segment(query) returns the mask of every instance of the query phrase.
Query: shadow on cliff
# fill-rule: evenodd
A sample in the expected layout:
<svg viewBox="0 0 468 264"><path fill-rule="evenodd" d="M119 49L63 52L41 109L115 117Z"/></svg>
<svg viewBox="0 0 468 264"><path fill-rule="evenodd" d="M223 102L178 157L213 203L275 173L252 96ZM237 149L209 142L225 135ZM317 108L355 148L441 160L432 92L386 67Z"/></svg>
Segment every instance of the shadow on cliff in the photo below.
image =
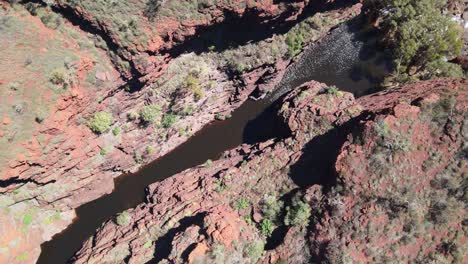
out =
<svg viewBox="0 0 468 264"><path fill-rule="evenodd" d="M183 53L187 53L194 52L198 54L214 49L214 51L219 52L239 46L264 40L271 37L276 34L286 34L292 27L311 16L319 12L323 12L338 9L352 5L358 2L354 0L350 1L345 0L330 2L326 0L320 0L318 1L312 1L307 5L302 13L298 15L297 19L290 19L296 10L292 6L280 15L267 22L262 21L262 19L258 14L258 10L254 9L249 10L240 16L236 13L228 10L223 10L224 21L213 25L197 27L195 34L183 40L178 44L166 50L164 50L160 53L168 54L172 57L176 57ZM282 1L274 1L275 4L292 1L280 0ZM164 40L169 42L169 39Z"/></svg>
<svg viewBox="0 0 468 264"><path fill-rule="evenodd" d="M173 248L172 243L175 237L178 233L182 232L188 228L193 225L197 225L201 227L200 231L204 230L203 229L203 220L206 214L200 213L193 216L186 217L181 219L178 226L169 230L165 235L160 237L155 243L156 248L155 249L153 259L147 262L147 264L154 263L158 263L165 259L169 257ZM185 251L180 254L184 260L188 260L188 254L192 251L195 244L189 246ZM208 234L202 234L206 236Z"/></svg>
<svg viewBox="0 0 468 264"><path fill-rule="evenodd" d="M314 137L311 141L306 144L302 151L303 153L299 160L291 168L289 175L295 184L304 189L305 189L315 184L319 184L325 187L325 191L335 185L337 181L337 174L335 169L335 165L337 158L344 143L346 142L348 135L355 131L360 121L364 120L368 116L367 112L362 114L352 119L340 126L334 128L322 135Z"/></svg>

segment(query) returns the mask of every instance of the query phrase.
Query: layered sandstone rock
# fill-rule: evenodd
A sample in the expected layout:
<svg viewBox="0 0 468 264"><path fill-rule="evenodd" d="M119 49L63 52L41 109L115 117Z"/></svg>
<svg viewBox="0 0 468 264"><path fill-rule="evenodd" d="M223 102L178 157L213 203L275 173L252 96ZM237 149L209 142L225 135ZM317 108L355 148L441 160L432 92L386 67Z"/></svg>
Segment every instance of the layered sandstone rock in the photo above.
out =
<svg viewBox="0 0 468 264"><path fill-rule="evenodd" d="M239 261L246 263L297 263L310 260L334 263L344 261L380 262L390 259L401 261L428 260L457 261L463 263L466 259L463 248L466 239L463 215L466 214L463 199L464 189L466 125L466 81L445 79L418 83L354 100L349 93L329 93L325 85L311 82L293 90L284 100L279 114L291 132L289 137L252 145L245 145L224 154L222 158L209 165L190 169L149 187L148 202L128 211L131 220L123 226L109 220L72 259L78 263L99 263L116 256L135 264L153 260L174 263L223 263ZM125 254L115 254L115 248L126 248Z"/></svg>
<svg viewBox="0 0 468 264"><path fill-rule="evenodd" d="M74 208L113 191L114 178L124 173L134 172L143 165L168 153L217 117L224 118L245 101L254 90L265 92L271 90L293 58L286 56L288 47L285 41L287 34L296 34L297 28L307 26L314 20L329 21L307 32L313 33L303 41L304 46L322 37L335 25L356 15L361 5L347 6L316 14L309 20L300 17L309 3L305 1L278 4L271 1L263 1L255 6L242 1L229 1L195 8L194 12L202 15L203 19L157 17L151 21L142 14L143 10L132 7L142 24L137 29L153 33L146 47L141 43L128 43L118 34L128 32L107 21L108 17L93 13L82 6L97 1L48 1L51 8L28 2L12 6L6 2L0 2L2 17L2 46L7 46L1 55L10 56L10 51L23 53L6 57L5 61L13 60L0 75L0 84L8 93L7 101L31 100L11 107L8 103L1 113L0 138L5 145L0 170L0 205L4 210L0 214L0 221L4 230L11 230L12 234L2 237L0 262L34 262L40 252L39 245L69 225L74 217ZM229 49L193 51L182 46L197 37L198 28L215 26L244 16L267 25L283 27L286 34L269 34L254 43L239 42ZM97 135L86 126L87 120L100 111L111 113L114 121L107 132ZM147 105L156 105L162 110L154 125L148 125L135 117ZM38 67L45 72L24 73L24 69L30 69L45 61L66 72L70 80L50 80L55 68ZM25 88L44 97L25 98L15 83L26 79L22 73L32 78ZM25 111L38 109L35 103L39 98L48 102L45 118ZM64 92L51 99L49 89L62 91L54 82L63 83ZM32 59L21 57L27 53L21 49L30 44L35 48L29 52ZM170 9L176 1L167 1L164 6ZM30 38L21 42L15 34ZM52 58L39 58L53 51ZM32 133L23 138L18 131ZM136 4L143 1L127 1L126 4ZM100 10L109 15L115 15L107 10ZM52 45L52 41L57 41L57 49ZM21 121L27 114L28 122Z"/></svg>

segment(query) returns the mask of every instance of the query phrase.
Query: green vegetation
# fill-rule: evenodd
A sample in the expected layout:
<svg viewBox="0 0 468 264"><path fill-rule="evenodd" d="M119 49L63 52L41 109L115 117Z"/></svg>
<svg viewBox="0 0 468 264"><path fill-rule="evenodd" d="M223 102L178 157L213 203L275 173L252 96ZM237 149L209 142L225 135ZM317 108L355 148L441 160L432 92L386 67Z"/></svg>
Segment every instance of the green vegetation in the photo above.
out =
<svg viewBox="0 0 468 264"><path fill-rule="evenodd" d="M105 148L101 148L100 150L100 154L101 156L105 156L107 154L107 150Z"/></svg>
<svg viewBox="0 0 468 264"><path fill-rule="evenodd" d="M139 113L132 111L133 112L128 112L127 114L127 118L129 121L133 121L139 119L140 117Z"/></svg>
<svg viewBox="0 0 468 264"><path fill-rule="evenodd" d="M31 224L33 222L34 218L32 214L30 213L26 213L23 217L22 221L23 225L27 226Z"/></svg>
<svg viewBox="0 0 468 264"><path fill-rule="evenodd" d="M144 158L140 153L136 152L135 152L133 156L134 159L136 163L140 164L144 162Z"/></svg>
<svg viewBox="0 0 468 264"><path fill-rule="evenodd" d="M118 214L116 218L116 223L121 226L125 226L129 224L131 220L131 218L130 214L126 211L123 212Z"/></svg>
<svg viewBox="0 0 468 264"><path fill-rule="evenodd" d="M331 94L337 96L342 96L343 94L339 89L339 88L333 85L328 87L327 88L326 90L328 94Z"/></svg>
<svg viewBox="0 0 468 264"><path fill-rule="evenodd" d="M203 91L200 86L200 82L198 77L197 77L192 73L188 75L187 76L182 87L186 89L188 89L193 92L195 100L200 100L204 95Z"/></svg>
<svg viewBox="0 0 468 264"><path fill-rule="evenodd" d="M120 134L121 132L121 131L120 127L115 127L112 131L113 135L116 136Z"/></svg>
<svg viewBox="0 0 468 264"><path fill-rule="evenodd" d="M152 123L156 122L159 117L160 117L161 113L161 108L157 105L153 104L143 107L140 111L139 116L142 122L149 124Z"/></svg>
<svg viewBox="0 0 468 264"><path fill-rule="evenodd" d="M107 132L110 128L114 120L112 114L107 112L102 111L97 113L87 121L87 125L94 133L101 134Z"/></svg>
<svg viewBox="0 0 468 264"><path fill-rule="evenodd" d="M393 130L389 127L385 120L378 120L374 126L374 131L378 134L379 138L377 142L379 147L390 150L393 153L402 152L410 150L411 146L411 138L404 133L397 132L397 129Z"/></svg>
<svg viewBox="0 0 468 264"><path fill-rule="evenodd" d="M97 0L71 0L63 3L73 8L80 8L89 14L92 19L101 23L105 23L111 33L116 35L120 42L120 46L130 49L134 49L137 44L145 46L150 37L146 32L151 32L151 28L148 28L141 16L140 12L144 10L145 6L145 1L119 1Z"/></svg>
<svg viewBox="0 0 468 264"><path fill-rule="evenodd" d="M244 248L245 252L244 252L252 261L252 263L256 263L258 260L262 255L264 251L264 247L265 245L263 241L254 241L250 243Z"/></svg>
<svg viewBox="0 0 468 264"><path fill-rule="evenodd" d="M22 252L20 255L16 256L16 260L19 261L26 261L29 257L28 252Z"/></svg>
<svg viewBox="0 0 468 264"><path fill-rule="evenodd" d="M459 54L463 46L462 31L461 27L451 20L448 14L444 14L443 11L447 4L447 0L387 0L383 1L371 0L367 0L365 4L369 8L384 15L383 30L384 35L394 48L393 55L395 60L396 68L392 79L402 83L414 80L448 76L460 76L461 72L460 66L447 62L447 60Z"/></svg>
<svg viewBox="0 0 468 264"><path fill-rule="evenodd" d="M201 165L204 167L211 167L213 163L214 162L210 159L209 159L207 160L206 160L204 164Z"/></svg>
<svg viewBox="0 0 468 264"><path fill-rule="evenodd" d="M18 91L20 86L21 85L17 82L11 82L13 83L9 83L7 86L7 88L14 91Z"/></svg>
<svg viewBox="0 0 468 264"><path fill-rule="evenodd" d="M155 148L154 146L147 146L146 149L146 154L150 154L149 155L154 153L156 149Z"/></svg>
<svg viewBox="0 0 468 264"><path fill-rule="evenodd" d="M270 219L264 218L261 223L260 228L261 233L266 236L269 237L273 233L274 229L274 225L272 221Z"/></svg>
<svg viewBox="0 0 468 264"><path fill-rule="evenodd" d="M226 190L227 188L226 184L221 180L217 179L215 182L217 186L215 190L215 191L220 192L222 192Z"/></svg>
<svg viewBox="0 0 468 264"><path fill-rule="evenodd" d="M234 208L237 210L240 210L248 208L250 205L250 204L249 200L245 197L241 197L235 204Z"/></svg>
<svg viewBox="0 0 468 264"><path fill-rule="evenodd" d="M261 202L260 207L262 211L264 218L271 220L274 223L279 223L280 221L279 217L283 209L284 205L283 201L279 200L275 195L266 195Z"/></svg>
<svg viewBox="0 0 468 264"><path fill-rule="evenodd" d="M169 128L175 123L178 121L178 116L174 114L166 114L166 116L165 114L162 121L161 124L164 128Z"/></svg>
<svg viewBox="0 0 468 264"><path fill-rule="evenodd" d="M288 56L291 58L295 57L297 55L302 51L304 41L304 37L302 33L301 32L297 32L297 33L288 34L286 39L286 43L288 46Z"/></svg>
<svg viewBox="0 0 468 264"><path fill-rule="evenodd" d="M291 206L287 206L286 209L286 215L284 221L285 224L289 226L307 226L311 215L311 209L309 204L301 199L297 194L292 200L292 202Z"/></svg>
<svg viewBox="0 0 468 264"><path fill-rule="evenodd" d="M61 86L65 89L70 87L73 82L73 74L68 70L64 68L55 68L51 73L49 77L50 82L55 85Z"/></svg>

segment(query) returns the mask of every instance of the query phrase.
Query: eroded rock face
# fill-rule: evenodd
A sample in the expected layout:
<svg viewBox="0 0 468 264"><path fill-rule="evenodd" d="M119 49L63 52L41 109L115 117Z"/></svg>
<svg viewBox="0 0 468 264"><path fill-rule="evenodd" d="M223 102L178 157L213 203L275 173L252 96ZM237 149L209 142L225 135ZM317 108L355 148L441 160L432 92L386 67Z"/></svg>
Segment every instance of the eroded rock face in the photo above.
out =
<svg viewBox="0 0 468 264"><path fill-rule="evenodd" d="M446 79L414 84L354 100L351 94L329 92L324 84L311 82L293 90L284 100L279 114L292 133L289 137L252 145L245 145L225 153L221 159L183 172L149 187L148 202L128 211L132 220L123 227L110 220L86 243L72 260L78 263L103 262L116 247L129 248L124 257L131 263L143 263L152 260L174 263L231 263L237 261L248 263L266 263L314 261L336 263L344 261L381 262L388 258L399 262L431 259L446 261L466 262L463 248L465 239L463 217L466 213L463 200L464 189L466 125L466 81Z"/></svg>
<svg viewBox="0 0 468 264"><path fill-rule="evenodd" d="M238 25L249 21L251 26L261 24L277 26L286 21L293 21L303 12L305 7L309 4L310 0L277 3L271 0L263 1L209 1L141 0L121 2L81 1L50 1L54 6L72 19L78 19L86 21L87 25L103 36L104 40L111 43L115 52L123 61L127 61L130 65L140 76L148 74L153 75L161 62L160 58L173 53L187 52L187 50L181 50L178 46L213 29L219 25L224 25L234 23ZM206 46L188 47L200 50L207 50L209 45L217 45L219 40L213 35L211 43L202 43ZM124 67L120 69L129 77L131 72Z"/></svg>
<svg viewBox="0 0 468 264"><path fill-rule="evenodd" d="M294 56L288 56L287 35L314 24L304 41L303 46L318 40L334 26L359 13L360 5L348 6L316 14L305 20L299 19L309 2L299 1L284 3L261 1L254 6L246 1L218 1L208 6L193 7L197 18L166 14L178 1L167 1L153 21L142 15L143 9L136 8L144 1L127 1L124 5L132 5L131 10L116 8L123 11L136 12L124 23L108 20L113 13L102 8L92 9L96 1L48 1L52 9L30 2L12 6L7 2L0 2L2 21L2 57L15 62L7 65L0 75L0 84L7 93L6 101L27 100L16 105L2 104L0 120L0 138L9 151L0 157L0 207L0 221L4 229L16 231L2 238L0 262L34 262L40 252L39 245L69 225L74 217L74 208L113 191L115 177L128 172L134 172L143 165L166 154L216 118L224 118L245 101L253 91L268 92L275 86ZM197 30L242 18L277 26L284 26L286 34L269 35L252 43L241 42L235 47L193 51L183 47L198 37ZM109 129L101 134L95 134L86 125L94 114L101 111L112 114L113 121ZM157 105L160 110L153 124L147 124L139 116L144 107ZM38 98L47 103L44 113L35 113ZM131 24L146 32L136 36L127 28ZM129 87L134 81L144 87ZM23 88L24 75L30 77ZM28 98L23 91L34 91ZM17 131L32 133L25 136ZM196 1L183 1L189 5ZM17 35L27 38L23 42Z"/></svg>
<svg viewBox="0 0 468 264"><path fill-rule="evenodd" d="M394 261L399 263L417 261L433 261L445 263L465 263L467 258L465 251L466 230L464 217L466 210L464 198L466 175L466 149L467 81L436 81L417 84L403 88L397 94L406 94L400 101L362 124L344 145L337 159L336 166L341 191L330 193L323 201L325 210L318 222L313 226L310 239L316 249L315 258L320 259L324 256L333 261L344 260L355 262L379 262ZM418 91L421 96L415 99L411 94ZM368 104L370 98L363 98L364 105ZM392 92L384 96L392 97Z"/></svg>

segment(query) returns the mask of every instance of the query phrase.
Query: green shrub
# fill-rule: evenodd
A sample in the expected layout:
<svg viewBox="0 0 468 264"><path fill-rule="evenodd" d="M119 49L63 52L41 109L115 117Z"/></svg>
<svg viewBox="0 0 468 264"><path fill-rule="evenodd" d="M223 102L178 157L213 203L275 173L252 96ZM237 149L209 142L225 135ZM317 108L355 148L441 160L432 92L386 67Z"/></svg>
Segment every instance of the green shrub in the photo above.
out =
<svg viewBox="0 0 468 264"><path fill-rule="evenodd" d="M262 255L264 251L264 246L265 246L263 241L253 241L246 246L244 250L244 254L248 256L252 261L252 263L256 263L258 260Z"/></svg>
<svg viewBox="0 0 468 264"><path fill-rule="evenodd" d="M251 205L250 204L249 200L245 197L241 197L235 204L235 206L234 206L236 210L239 210L247 208Z"/></svg>
<svg viewBox="0 0 468 264"><path fill-rule="evenodd" d="M12 90L14 91L18 91L18 90L20 86L21 85L17 82L13 82L9 84L8 85L7 87Z"/></svg>
<svg viewBox="0 0 468 264"><path fill-rule="evenodd" d="M264 217L276 223L278 220L279 215L280 215L283 208L284 203L275 196L273 195L266 195L263 199L260 206L261 209Z"/></svg>
<svg viewBox="0 0 468 264"><path fill-rule="evenodd" d="M204 167L211 167L213 163L214 162L210 159L209 159L207 160L206 160L204 164L201 165Z"/></svg>
<svg viewBox="0 0 468 264"><path fill-rule="evenodd" d="M63 68L55 68L51 73L49 77L49 80L52 84L61 86L65 89L69 87L73 82L72 76L71 72Z"/></svg>
<svg viewBox="0 0 468 264"><path fill-rule="evenodd" d="M140 164L144 162L144 158L143 157L140 153L136 152L135 152L133 156L133 157L135 161L135 162Z"/></svg>
<svg viewBox="0 0 468 264"><path fill-rule="evenodd" d="M144 108L140 110L139 116L142 121L146 123L154 123L161 114L161 108L157 105L153 104L142 107Z"/></svg>
<svg viewBox="0 0 468 264"><path fill-rule="evenodd" d="M118 214L116 218L116 223L121 226L125 226L129 224L131 220L131 217L127 211L125 211L123 212Z"/></svg>
<svg viewBox="0 0 468 264"><path fill-rule="evenodd" d="M193 114L194 110L193 106L191 105L184 107L184 109L183 109L181 114L184 116L188 116Z"/></svg>
<svg viewBox="0 0 468 264"><path fill-rule="evenodd" d="M30 225L33 221L34 219L32 214L30 213L28 213L24 215L22 221L23 224L27 226L28 225Z"/></svg>
<svg viewBox="0 0 468 264"><path fill-rule="evenodd" d="M113 117L111 113L105 112L102 111L97 113L91 118L87 121L87 125L94 133L101 134L108 131L110 128L113 122Z"/></svg>
<svg viewBox="0 0 468 264"><path fill-rule="evenodd" d="M186 77L186 78L183 84L183 88L185 88L190 90L193 92L195 100L200 100L204 95L203 91L200 86L200 82L198 78L191 73Z"/></svg>
<svg viewBox="0 0 468 264"><path fill-rule="evenodd" d="M156 149L155 148L154 146L147 146L146 149L146 154L150 154L154 153Z"/></svg>
<svg viewBox="0 0 468 264"><path fill-rule="evenodd" d="M121 131L120 127L115 127L112 131L113 135L115 136L119 135Z"/></svg>
<svg viewBox="0 0 468 264"><path fill-rule="evenodd" d="M311 209L308 203L304 202L299 196L295 196L292 200L292 202L291 206L287 206L286 211L286 215L284 221L284 223L288 226L304 226L308 225L309 219L311 215Z"/></svg>
<svg viewBox="0 0 468 264"><path fill-rule="evenodd" d="M328 94L330 94L338 96L342 96L342 92L339 89L339 88L333 85L328 87L327 86L327 90L326 88Z"/></svg>
<svg viewBox="0 0 468 264"><path fill-rule="evenodd" d="M132 111L133 112L128 112L127 114L127 118L129 121L133 121L138 119L140 118L139 113Z"/></svg>
<svg viewBox="0 0 468 264"><path fill-rule="evenodd" d="M264 218L261 223L260 230L262 234L268 237L272 234L274 229L274 225L272 221L270 219Z"/></svg>
<svg viewBox="0 0 468 264"><path fill-rule="evenodd" d="M16 256L16 260L19 261L26 261L29 257L29 256L28 252L22 252L20 255Z"/></svg>
<svg viewBox="0 0 468 264"><path fill-rule="evenodd" d="M105 148L101 148L100 153L100 155L105 156L107 154L107 150Z"/></svg>
<svg viewBox="0 0 468 264"><path fill-rule="evenodd" d="M426 70L428 72L424 75L424 79L429 79L445 77L451 77L460 78L464 77L463 70L460 65L448 62L441 60L437 60L432 62L428 63Z"/></svg>
<svg viewBox="0 0 468 264"><path fill-rule="evenodd" d="M292 32L287 35L286 39L286 43L288 46L288 55L291 59L292 58L299 54L302 50L304 41L304 37L302 33L300 32Z"/></svg>
<svg viewBox="0 0 468 264"><path fill-rule="evenodd" d="M162 123L161 123L164 128L169 128L175 123L178 121L178 116L173 114L165 114L163 118Z"/></svg>

